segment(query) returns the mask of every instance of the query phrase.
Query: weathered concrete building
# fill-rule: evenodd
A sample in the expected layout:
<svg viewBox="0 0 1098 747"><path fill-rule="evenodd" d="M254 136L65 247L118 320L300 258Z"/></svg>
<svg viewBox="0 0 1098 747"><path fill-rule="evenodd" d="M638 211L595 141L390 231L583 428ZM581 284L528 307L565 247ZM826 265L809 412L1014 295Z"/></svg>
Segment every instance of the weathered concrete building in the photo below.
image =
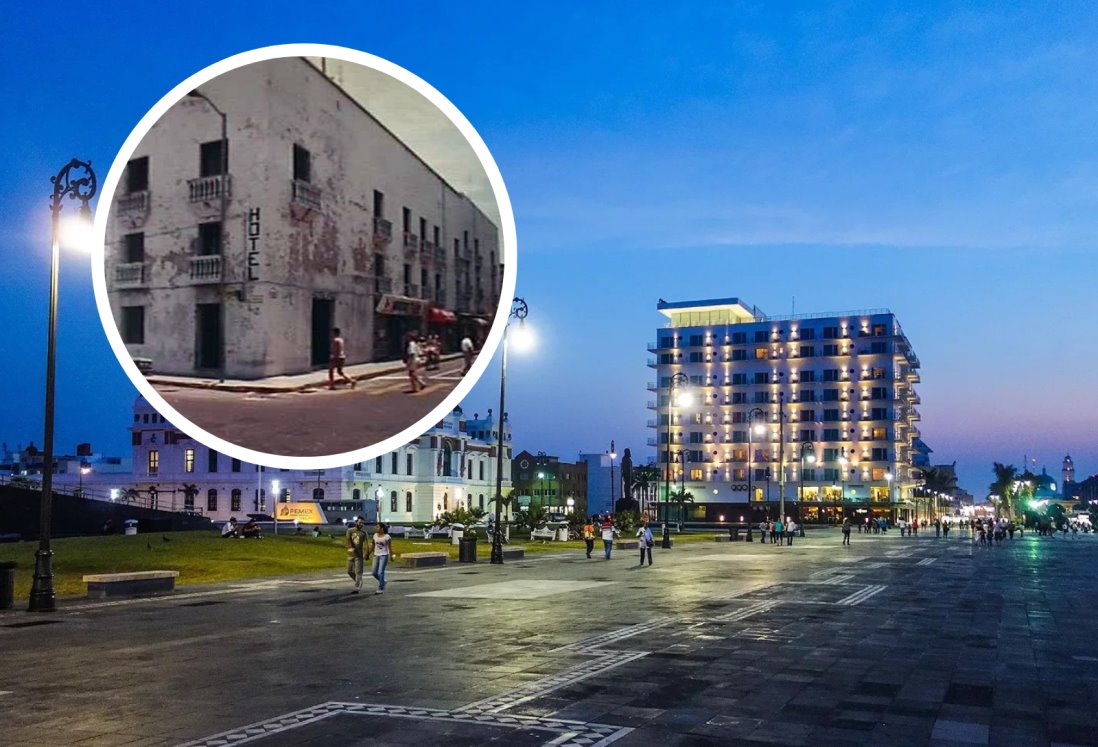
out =
<svg viewBox="0 0 1098 747"><path fill-rule="evenodd" d="M331 327L341 327L349 363L401 358L403 334L411 330L437 332L453 347L463 334L484 330L497 309L502 279L502 256L497 226L317 67L303 58L282 58L244 66L210 81L172 107L152 128L134 152L113 200L108 227L106 281L117 327L132 356L149 359L156 373L256 378L304 371L327 364Z"/></svg>

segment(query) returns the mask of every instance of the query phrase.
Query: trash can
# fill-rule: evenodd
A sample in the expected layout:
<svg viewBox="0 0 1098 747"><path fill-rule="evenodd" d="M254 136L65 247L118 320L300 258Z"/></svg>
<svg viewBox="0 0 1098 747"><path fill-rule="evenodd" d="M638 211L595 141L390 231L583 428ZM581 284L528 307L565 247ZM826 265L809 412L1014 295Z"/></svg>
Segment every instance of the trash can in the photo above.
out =
<svg viewBox="0 0 1098 747"><path fill-rule="evenodd" d="M13 608L14 600L14 572L17 565L15 562L0 562L0 610L8 610Z"/></svg>
<svg viewBox="0 0 1098 747"><path fill-rule="evenodd" d="M128 536L137 534L138 521L133 519L124 521L124 535Z"/></svg>
<svg viewBox="0 0 1098 747"><path fill-rule="evenodd" d="M459 562L466 563L477 563L477 536L472 533L468 536L463 536L459 541Z"/></svg>
<svg viewBox="0 0 1098 747"><path fill-rule="evenodd" d="M731 527L729 530L732 542L736 542L740 541L739 531L739 527Z"/></svg>
<svg viewBox="0 0 1098 747"><path fill-rule="evenodd" d="M748 523L747 528L747 535L746 542L754 542L753 536L752 525Z"/></svg>
<svg viewBox="0 0 1098 747"><path fill-rule="evenodd" d="M557 528L557 541L561 541L564 542L568 541L569 535L569 530L567 525L563 525Z"/></svg>
<svg viewBox="0 0 1098 747"><path fill-rule="evenodd" d="M452 545L459 545L459 543L462 539L464 535L464 530L465 528L463 524L451 524L451 533L450 537Z"/></svg>

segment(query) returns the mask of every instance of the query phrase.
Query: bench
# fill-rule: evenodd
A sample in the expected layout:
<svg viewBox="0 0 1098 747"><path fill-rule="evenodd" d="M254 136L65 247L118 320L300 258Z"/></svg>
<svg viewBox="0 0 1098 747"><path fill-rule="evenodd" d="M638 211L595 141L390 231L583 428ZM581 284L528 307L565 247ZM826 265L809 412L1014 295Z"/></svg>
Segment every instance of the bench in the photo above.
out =
<svg viewBox="0 0 1098 747"><path fill-rule="evenodd" d="M85 575L81 578L87 585L87 597L95 599L111 597L140 596L174 591L178 571L160 570L152 571L105 574L93 574Z"/></svg>
<svg viewBox="0 0 1098 747"><path fill-rule="evenodd" d="M552 540L556 537L556 532L547 528L539 528L531 531L531 540L535 540L539 539L544 540Z"/></svg>
<svg viewBox="0 0 1098 747"><path fill-rule="evenodd" d="M413 568L439 566L445 565L448 559L448 553L442 552L416 552L414 553L404 553L400 556L401 566L407 568Z"/></svg>
<svg viewBox="0 0 1098 747"><path fill-rule="evenodd" d="M623 550L634 550L639 549L639 540L633 539L627 539L623 540L619 540L615 541L614 546L616 549Z"/></svg>
<svg viewBox="0 0 1098 747"><path fill-rule="evenodd" d="M713 537L716 542L728 542L732 541L732 537L727 534L718 534Z"/></svg>
<svg viewBox="0 0 1098 747"><path fill-rule="evenodd" d="M503 546L502 549L504 561L515 561L524 559L525 549L521 547L513 546Z"/></svg>
<svg viewBox="0 0 1098 747"><path fill-rule="evenodd" d="M388 529L388 533L393 537L404 537L409 535L409 528L402 526L390 526Z"/></svg>

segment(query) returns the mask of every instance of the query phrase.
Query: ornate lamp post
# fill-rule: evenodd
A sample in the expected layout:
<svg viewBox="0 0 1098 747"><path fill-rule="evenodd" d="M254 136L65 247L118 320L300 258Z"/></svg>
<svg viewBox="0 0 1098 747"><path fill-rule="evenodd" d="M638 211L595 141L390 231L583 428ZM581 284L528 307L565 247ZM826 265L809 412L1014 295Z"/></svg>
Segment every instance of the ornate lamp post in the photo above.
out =
<svg viewBox="0 0 1098 747"><path fill-rule="evenodd" d="M804 467L806 459L810 463L815 463L814 444L809 441L803 441L800 447L800 473L799 500L803 505L804 499Z"/></svg>
<svg viewBox="0 0 1098 747"><path fill-rule="evenodd" d="M517 319L522 331L528 312L528 306L523 298L515 297L513 301L507 324L504 329L502 345L499 419L497 425L496 494L495 515L490 564L503 564L503 535L501 515L502 503L502 476L503 454L505 446L504 437L506 371L507 366L508 336L511 319Z"/></svg>
<svg viewBox="0 0 1098 747"><path fill-rule="evenodd" d="M765 419L766 413L762 408L756 407L749 411L747 415L748 431L748 480L747 484L748 494L748 509L750 512L750 505L754 500L752 485L753 459L753 435L756 430L760 436L765 432L766 428L764 424L760 423L754 423L755 419L760 417Z"/></svg>
<svg viewBox="0 0 1098 747"><path fill-rule="evenodd" d="M785 498L785 489L786 473L784 461L784 424L786 419L786 415L784 411L784 405L785 391L780 391L779 396L779 486L779 518L783 523L786 521L784 508Z"/></svg>
<svg viewBox="0 0 1098 747"><path fill-rule="evenodd" d="M55 594L53 586L52 552L51 543L55 378L56 356L56 323L60 249L60 217L64 198L79 200L81 204L79 210L81 218L90 219L91 213L88 203L97 192L97 179L89 161L80 161L74 158L52 177L53 191L51 201L51 266L48 327L43 450L43 475L40 512L40 539L35 558L35 568L29 602L29 611L51 612L55 610Z"/></svg>
<svg viewBox="0 0 1098 747"><path fill-rule="evenodd" d="M611 442L609 454L610 460L610 485L611 499L610 504L612 513L616 511L615 498L614 463L616 458L615 443L613 439Z"/></svg>
<svg viewBox="0 0 1098 747"><path fill-rule="evenodd" d="M663 522L661 548L666 549L671 549L671 543L668 522L670 500L671 482L672 439L671 428L673 417L673 408L676 398L676 390L689 385L689 377L681 371L670 376L668 396L667 451L665 479L665 502ZM683 400L679 403L684 406L688 404L688 395L680 392L677 396Z"/></svg>

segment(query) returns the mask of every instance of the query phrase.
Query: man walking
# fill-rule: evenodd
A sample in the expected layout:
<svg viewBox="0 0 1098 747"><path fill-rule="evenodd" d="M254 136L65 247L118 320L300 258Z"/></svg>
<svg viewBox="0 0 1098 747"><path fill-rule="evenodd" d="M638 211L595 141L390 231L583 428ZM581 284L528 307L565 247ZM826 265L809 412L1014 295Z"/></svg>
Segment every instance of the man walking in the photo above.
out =
<svg viewBox="0 0 1098 747"><path fill-rule="evenodd" d="M586 558L590 559L594 547L595 531L595 525L596 518L589 518L582 530L586 548Z"/></svg>
<svg viewBox="0 0 1098 747"><path fill-rule="evenodd" d="M646 552L647 554L647 562L650 567L652 564L652 547L654 543L654 539L653 534L649 526L647 516L642 521L642 526L638 529L637 536L639 541L640 555L640 567L644 566Z"/></svg>
<svg viewBox="0 0 1098 747"><path fill-rule="evenodd" d="M617 531L614 526L611 514L606 514L601 523L601 535L604 545L605 559L610 561L613 545L613 541Z"/></svg>
<svg viewBox="0 0 1098 747"><path fill-rule="evenodd" d="M464 366L462 372L463 376L469 372L473 363L474 357L474 343L470 337L466 334L461 341L460 346L464 361Z"/></svg>
<svg viewBox="0 0 1098 747"><path fill-rule="evenodd" d="M328 387L331 391L335 386L334 376L337 372L340 379L350 385L352 389L356 387L356 382L345 374L343 368L346 362L345 343L342 337L340 328L333 328L330 344L330 353L328 371Z"/></svg>
<svg viewBox="0 0 1098 747"><path fill-rule="evenodd" d="M363 577L364 561L368 538L364 530L364 518L356 517L355 521L347 532L345 538L345 542L348 552L347 572L354 582L354 587L351 593L356 595L360 591Z"/></svg>
<svg viewBox="0 0 1098 747"><path fill-rule="evenodd" d="M842 530L843 538L842 545L850 545L851 525L849 517L843 519Z"/></svg>

